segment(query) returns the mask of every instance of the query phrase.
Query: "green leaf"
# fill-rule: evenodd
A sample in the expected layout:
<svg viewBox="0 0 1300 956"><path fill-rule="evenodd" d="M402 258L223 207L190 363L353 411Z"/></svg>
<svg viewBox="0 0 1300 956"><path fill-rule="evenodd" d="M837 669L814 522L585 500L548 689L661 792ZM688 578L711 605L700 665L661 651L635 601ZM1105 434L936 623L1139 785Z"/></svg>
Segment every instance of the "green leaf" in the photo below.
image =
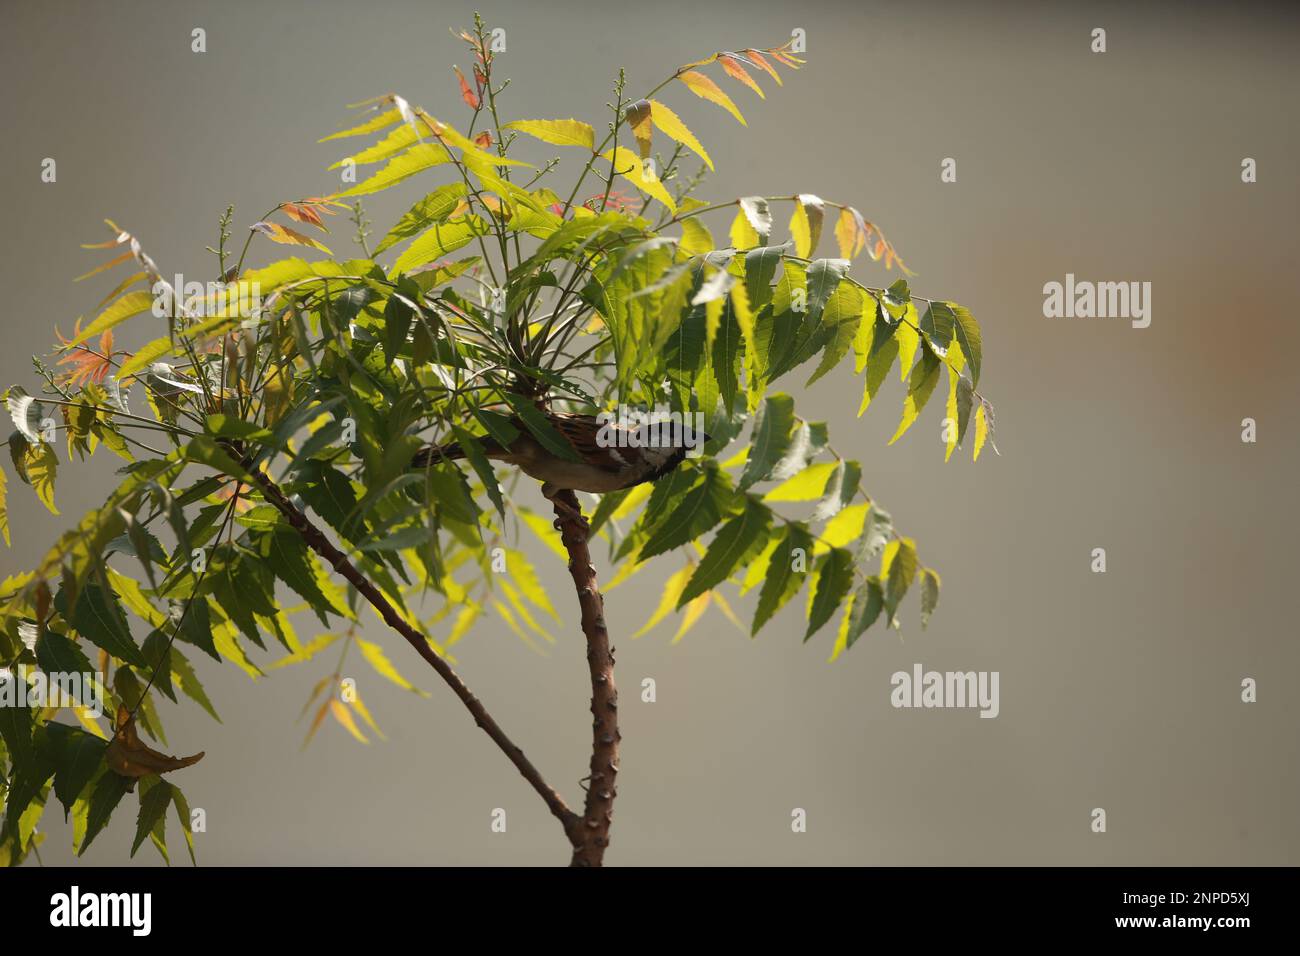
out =
<svg viewBox="0 0 1300 956"><path fill-rule="evenodd" d="M888 620L896 626L896 612L915 577L918 567L918 560L914 541L909 538L899 538L890 542L885 549L882 559L881 575L885 583L885 608Z"/></svg>
<svg viewBox="0 0 1300 956"><path fill-rule="evenodd" d="M794 399L785 393L776 393L766 396L756 415L751 440L751 453L739 481L739 490L744 490L768 476L790 447L794 422Z"/></svg>
<svg viewBox="0 0 1300 956"><path fill-rule="evenodd" d="M871 576L858 589L853 597L846 635L846 647L851 647L861 635L875 622L884 606L884 593L879 577Z"/></svg>
<svg viewBox="0 0 1300 956"><path fill-rule="evenodd" d="M836 470L826 484L823 497L813 515L813 520L822 521L832 518L851 502L858 491L862 473L861 466L857 461L850 460L837 463Z"/></svg>
<svg viewBox="0 0 1300 956"><path fill-rule="evenodd" d="M83 856L95 838L108 822L111 815L132 784L131 779L110 771L103 774L96 785L90 800L85 836L78 851L78 856Z"/></svg>
<svg viewBox="0 0 1300 956"><path fill-rule="evenodd" d="M78 728L57 724L46 725L50 733L59 737L54 757L55 765L54 792L65 811L65 817L102 764L106 749L105 741Z"/></svg>
<svg viewBox="0 0 1300 956"><path fill-rule="evenodd" d="M873 505L861 537L861 543L858 558L859 562L865 562L873 559L884 551L893 533L892 517L890 513Z"/></svg>
<svg viewBox="0 0 1300 956"><path fill-rule="evenodd" d="M680 608L694 598L726 580L734 570L759 551L767 541L772 519L771 511L751 496L746 496L745 511L726 523L718 532L678 598L676 608Z"/></svg>
<svg viewBox="0 0 1300 956"><path fill-rule="evenodd" d="M809 615L808 625L804 638L805 642L830 619L848 592L853 580L854 570L853 555L843 548L834 548L821 558L815 591Z"/></svg>
<svg viewBox="0 0 1300 956"><path fill-rule="evenodd" d="M384 339L383 344L385 360L390 364L399 354L406 343L415 314L411 294L419 296L419 289L405 276L399 286L399 290L390 295L386 303L384 313Z"/></svg>
<svg viewBox="0 0 1300 956"><path fill-rule="evenodd" d="M953 338L957 320L951 303L940 301L932 301L922 317L919 328L939 354L945 354Z"/></svg>
<svg viewBox="0 0 1300 956"><path fill-rule="evenodd" d="M967 360L971 373L973 387L978 387L982 358L982 339L979 325L969 310L954 303L947 303L952 309L956 322L955 336Z"/></svg>
<svg viewBox="0 0 1300 956"><path fill-rule="evenodd" d="M705 470L699 481L685 495L681 500L653 530L650 537L638 552L638 560L642 561L682 545L701 536L717 524L722 519L722 510L731 494L725 476L714 467Z"/></svg>
<svg viewBox="0 0 1300 956"><path fill-rule="evenodd" d="M322 618L325 613L343 614L330 601L318 585L312 557L301 537L294 531L281 531L263 534L259 550L276 576L307 601Z"/></svg>
<svg viewBox="0 0 1300 956"><path fill-rule="evenodd" d="M850 284L842 284L829 299L821 318L822 331L811 339L807 348L813 351L824 346L823 359L805 385L811 385L838 365L857 339L858 331L864 320L863 307L864 299L860 290ZM875 300L870 300L873 307Z"/></svg>
<svg viewBox="0 0 1300 956"><path fill-rule="evenodd" d="M170 655L172 671L177 678L181 689L184 693L201 706L213 719L220 723L220 718L188 660L183 656L177 648L173 647Z"/></svg>
<svg viewBox="0 0 1300 956"><path fill-rule="evenodd" d="M26 706L19 706L15 703L10 705L0 706L0 737L4 742L15 767L30 765L34 759L35 752L32 740L33 728L32 710ZM23 678L11 672L0 677L0 684L7 682L17 682Z"/></svg>
<svg viewBox="0 0 1300 956"><path fill-rule="evenodd" d="M792 522L772 553L751 629L751 635L756 635L763 625L800 590L807 570L795 570L794 561L806 562L811 555L813 539L805 527Z"/></svg>
<svg viewBox="0 0 1300 956"><path fill-rule="evenodd" d="M745 289L752 309L756 312L772 299L772 281L775 275L776 266L790 249L789 243L776 246L766 246L754 249L745 254Z"/></svg>
<svg viewBox="0 0 1300 956"><path fill-rule="evenodd" d="M115 594L107 591L97 582L90 582L81 590L70 618L66 611L65 593L61 590L56 598L55 604L82 637L119 659L138 667L147 667L147 662L132 638L126 617Z"/></svg>
<svg viewBox="0 0 1300 956"><path fill-rule="evenodd" d="M850 264L846 259L817 259L810 263L807 270L807 292L808 322L820 321L831 297L836 291L847 272Z"/></svg>
<svg viewBox="0 0 1300 956"><path fill-rule="evenodd" d="M60 674L82 674L93 673L94 669L76 642L57 632L46 630L37 643L36 654L39 666L47 675Z"/></svg>
<svg viewBox="0 0 1300 956"><path fill-rule="evenodd" d="M487 495L500 516L504 520L504 504L497 478L490 462L478 437L457 426L452 426L457 443L465 453L467 459L483 484Z"/></svg>
<svg viewBox="0 0 1300 956"><path fill-rule="evenodd" d="M922 568L921 595L921 623L922 629L926 628L939 599L940 585L940 578L936 571L929 568Z"/></svg>
<svg viewBox="0 0 1300 956"><path fill-rule="evenodd" d="M203 595L194 595L187 601L181 613L178 636L182 640L202 650L215 660L220 662L222 658L215 644L211 619L211 615L207 597Z"/></svg>
<svg viewBox="0 0 1300 956"><path fill-rule="evenodd" d="M155 832L161 822L165 827L165 813L172 801L172 788L170 784L160 779L146 790L142 782L139 799L139 808L136 831L130 854L132 858L148 835ZM158 829L158 835L161 839L162 830Z"/></svg>

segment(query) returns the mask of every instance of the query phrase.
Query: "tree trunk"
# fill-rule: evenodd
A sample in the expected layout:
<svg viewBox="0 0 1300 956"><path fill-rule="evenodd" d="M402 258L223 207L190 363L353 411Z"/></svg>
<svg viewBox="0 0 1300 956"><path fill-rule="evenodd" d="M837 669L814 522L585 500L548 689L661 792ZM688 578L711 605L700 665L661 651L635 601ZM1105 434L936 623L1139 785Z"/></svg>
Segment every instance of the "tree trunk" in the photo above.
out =
<svg viewBox="0 0 1300 956"><path fill-rule="evenodd" d="M571 866L601 866L609 840L616 789L620 735L618 724L617 695L613 671L614 659L606 628L603 604L588 546L590 528L582 514L575 492L566 490L558 493L555 499L556 526L569 557L569 568L577 593L581 611L581 623L587 646L587 658L592 687L593 743L586 797L579 832L570 835L574 845Z"/></svg>

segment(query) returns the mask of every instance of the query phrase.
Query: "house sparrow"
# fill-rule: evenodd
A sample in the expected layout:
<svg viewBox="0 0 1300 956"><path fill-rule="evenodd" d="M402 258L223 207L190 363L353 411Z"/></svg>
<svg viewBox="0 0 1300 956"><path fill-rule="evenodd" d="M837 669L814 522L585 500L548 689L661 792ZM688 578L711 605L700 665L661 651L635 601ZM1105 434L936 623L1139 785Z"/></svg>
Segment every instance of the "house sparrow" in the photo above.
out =
<svg viewBox="0 0 1300 956"><path fill-rule="evenodd" d="M581 461L570 461L548 450L529 433L525 425L517 417L510 420L519 434L507 448L488 435L480 439L488 458L514 465L541 482L543 495L552 501L560 490L576 490L594 493L605 493L627 488L662 477L677 467L691 449L702 448L709 439L708 435L683 426L672 428L665 422L656 430L654 426L637 428L603 420L591 415L546 412L547 420L572 446ZM421 468L438 461L464 459L466 454L455 442L440 446L434 445L420 450L413 459L413 467Z"/></svg>

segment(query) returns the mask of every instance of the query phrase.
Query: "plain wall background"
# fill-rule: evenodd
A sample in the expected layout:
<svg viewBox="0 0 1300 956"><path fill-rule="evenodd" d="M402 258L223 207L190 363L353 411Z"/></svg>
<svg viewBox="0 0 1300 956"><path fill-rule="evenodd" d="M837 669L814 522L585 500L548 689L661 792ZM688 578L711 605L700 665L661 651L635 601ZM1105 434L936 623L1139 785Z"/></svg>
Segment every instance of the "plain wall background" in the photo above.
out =
<svg viewBox="0 0 1300 956"><path fill-rule="evenodd" d="M631 642L681 558L666 556L606 597L622 692L623 755L610 864L1296 864L1299 860L1295 615L1297 324L1297 18L1282 7L777 2L608 4L498 2L476 4L507 33L505 113L512 118L581 117L603 129L612 76L624 65L633 94L710 51L780 44L795 26L807 30L809 64L765 100L719 77L749 119L747 130L679 85L661 94L705 143L719 169L699 193L712 198L808 192L855 205L882 227L915 271L915 291L967 304L984 324L984 391L997 405L999 457L942 462L940 397L905 439L887 448L904 394L896 381L863 419L854 418L862 383L843 368L802 394L799 374L784 380L805 415L828 419L836 446L864 462L866 484L944 576L942 600L928 632L920 632L913 599L901 633L875 629L832 666L829 629L802 647L799 609L791 606L753 642L712 611L681 644L670 646L671 624ZM37 389L30 363L117 281L70 282L102 258L77 244L105 239L104 216L139 235L164 272L209 278L218 215L236 202L236 233L277 202L338 189L326 167L350 147L315 140L349 123L344 104L393 90L456 123L463 115L450 66L470 59L448 29L469 26L476 3L4 2L0 50L4 232L2 381ZM224 726L191 707L163 706L172 752L208 754L175 780L208 816L200 863L559 864L567 846L541 802L402 641L372 620L365 631L431 699L401 693L358 662L349 669L390 740L363 748L330 724L304 752L297 715L313 682L333 667L333 654L254 683L233 667L196 661ZM574 804L590 747L587 678L573 592L560 565L525 537L564 618L557 646L540 656L488 617L457 648L458 670L544 774ZM23 570L107 491L113 459L60 469L56 519L16 479L9 482L13 548L0 554L0 573ZM892 709L889 676L918 662L933 670L999 670L1002 715ZM1153 282L1153 325L1138 331L1122 320L1043 318L1042 285L1070 272L1081 279ZM135 813L126 802L84 862L126 863ZM427 177L366 202L378 235L437 180ZM70 834L56 808L46 815L45 862L68 862ZM853 272L876 285L894 279L864 258ZM1090 30L1107 28L1109 53L1090 53ZM1259 703L1240 703L1242 678L1259 680ZM1107 548L1109 573L1089 572L1092 548ZM958 183L939 182L942 158L958 159ZM1091 808L1107 809L1109 833L1090 832ZM1258 184L1239 181L1245 156L1259 161ZM1258 444L1239 441L1245 416L1259 421ZM808 833L791 833L791 808L808 810ZM658 703L640 703L642 678L657 680ZM208 53L189 51L193 27L206 28ZM45 156L57 158L57 184L39 181ZM495 807L508 810L508 833L489 832ZM340 221L331 244L344 254L351 229ZM126 325L119 344L140 345L146 332ZM250 265L292 253L263 245Z"/></svg>

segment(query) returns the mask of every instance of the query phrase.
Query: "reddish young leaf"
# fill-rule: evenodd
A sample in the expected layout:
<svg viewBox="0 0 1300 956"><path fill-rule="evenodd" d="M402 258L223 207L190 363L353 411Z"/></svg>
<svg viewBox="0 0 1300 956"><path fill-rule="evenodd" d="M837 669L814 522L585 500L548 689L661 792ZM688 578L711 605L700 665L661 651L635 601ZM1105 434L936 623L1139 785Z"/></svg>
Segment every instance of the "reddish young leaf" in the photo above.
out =
<svg viewBox="0 0 1300 956"><path fill-rule="evenodd" d="M476 92L471 89L459 66L454 66L453 68L458 79L462 99L471 108L477 110L480 108L481 102L480 98Z"/></svg>

